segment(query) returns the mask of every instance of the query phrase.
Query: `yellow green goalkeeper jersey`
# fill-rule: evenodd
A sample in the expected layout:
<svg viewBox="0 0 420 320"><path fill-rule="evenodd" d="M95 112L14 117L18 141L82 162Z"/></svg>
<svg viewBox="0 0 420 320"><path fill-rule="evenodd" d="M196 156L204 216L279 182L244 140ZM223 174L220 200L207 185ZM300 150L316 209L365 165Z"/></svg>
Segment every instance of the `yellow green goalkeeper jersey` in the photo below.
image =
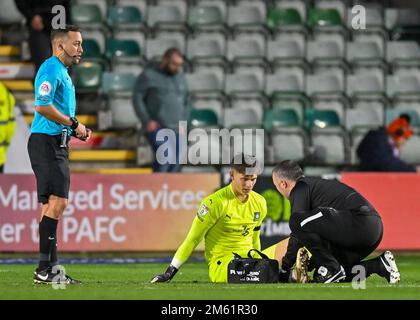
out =
<svg viewBox="0 0 420 320"><path fill-rule="evenodd" d="M250 249L256 249L260 250L260 233L259 228L266 215L267 211L266 201L263 196L253 191L250 193L247 201L243 203L235 196L231 183L229 185L204 198L201 203L188 234L186 238L176 252L175 257L183 263L186 262L198 244L205 238L205 257L208 264L209 265L225 256L230 255L234 252L245 257Z"/></svg>

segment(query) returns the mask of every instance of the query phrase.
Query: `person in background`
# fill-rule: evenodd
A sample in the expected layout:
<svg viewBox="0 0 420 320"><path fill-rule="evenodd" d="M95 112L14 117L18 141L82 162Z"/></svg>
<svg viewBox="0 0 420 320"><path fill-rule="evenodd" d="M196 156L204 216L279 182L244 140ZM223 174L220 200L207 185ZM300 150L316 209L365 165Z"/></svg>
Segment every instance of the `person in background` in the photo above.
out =
<svg viewBox="0 0 420 320"><path fill-rule="evenodd" d="M141 121L147 137L155 153L164 142L168 149L168 158L170 163L162 163L156 154L152 169L156 172L179 172L181 169L179 158L179 154L183 154L179 143L184 132L178 132L179 128L179 122L187 120L189 107L188 102L188 90L185 76L181 71L184 61L182 53L177 48L169 48L164 54L160 62L153 61L148 64L145 69L138 77L134 88L133 103L136 113ZM158 141L157 136L159 131L166 128L173 130L176 136L176 142Z"/></svg>
<svg viewBox="0 0 420 320"><path fill-rule="evenodd" d="M394 119L387 127L369 131L365 137L362 140L356 150L359 161L359 165L358 169L361 171L370 171L374 172L378 171L383 172L415 172L417 171L416 167L406 163L400 159L400 151L405 142L412 136L413 132L410 126L410 116L407 114L401 114L398 118Z"/></svg>
<svg viewBox="0 0 420 320"><path fill-rule="evenodd" d="M44 61L52 55L52 50L50 42L50 35L52 28L51 23L54 16L51 9L56 5L60 5L64 6L66 13L66 24L70 24L70 0L15 0L15 3L19 11L25 16L30 38L28 39L30 52L32 60L35 66L35 75L39 68Z"/></svg>
<svg viewBox="0 0 420 320"><path fill-rule="evenodd" d="M0 173L4 173L4 165L6 161L6 157L7 149L12 139L15 129L16 125L14 115L15 98L8 90L2 82L0 82Z"/></svg>

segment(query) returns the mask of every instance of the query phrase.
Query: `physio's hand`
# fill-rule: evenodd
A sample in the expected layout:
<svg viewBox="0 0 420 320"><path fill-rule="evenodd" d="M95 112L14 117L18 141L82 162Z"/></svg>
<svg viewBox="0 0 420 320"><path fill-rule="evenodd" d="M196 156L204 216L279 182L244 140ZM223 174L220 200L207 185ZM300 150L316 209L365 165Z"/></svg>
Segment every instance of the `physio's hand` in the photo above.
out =
<svg viewBox="0 0 420 320"><path fill-rule="evenodd" d="M171 280L175 275L178 270L178 269L171 265L167 268L167 269L164 274L160 274L152 278L151 283L162 282L167 282Z"/></svg>

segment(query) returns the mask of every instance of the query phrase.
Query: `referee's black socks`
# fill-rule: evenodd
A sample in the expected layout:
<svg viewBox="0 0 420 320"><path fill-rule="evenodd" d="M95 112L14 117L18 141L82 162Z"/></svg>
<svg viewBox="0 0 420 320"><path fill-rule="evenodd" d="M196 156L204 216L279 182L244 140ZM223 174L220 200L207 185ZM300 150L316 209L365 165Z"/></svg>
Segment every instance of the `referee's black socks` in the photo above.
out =
<svg viewBox="0 0 420 320"><path fill-rule="evenodd" d="M43 270L49 267L50 263L50 253L52 252L52 248L56 245L56 240L57 228L58 220L49 217L44 215L39 225L40 251L40 259L38 269Z"/></svg>
<svg viewBox="0 0 420 320"><path fill-rule="evenodd" d="M57 248L57 237L54 241L54 242L51 247L50 256L50 264L49 262L50 267L54 267L54 266L58 265L58 261Z"/></svg>

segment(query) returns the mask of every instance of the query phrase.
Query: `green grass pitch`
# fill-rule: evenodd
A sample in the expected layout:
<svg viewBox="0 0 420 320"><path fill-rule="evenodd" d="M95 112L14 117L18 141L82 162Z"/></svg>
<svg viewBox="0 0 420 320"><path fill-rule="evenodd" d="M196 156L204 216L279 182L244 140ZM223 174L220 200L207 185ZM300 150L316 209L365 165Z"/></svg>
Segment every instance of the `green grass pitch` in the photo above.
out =
<svg viewBox="0 0 420 320"><path fill-rule="evenodd" d="M149 282L153 275L163 272L167 268L167 264L155 264L147 263L143 264L83 265L66 265L66 271L74 277L83 281L82 285L68 286L64 289L54 289L48 285L36 285L32 283L33 265L0 265L0 299L123 299L180 300L184 299L191 300L251 300L322 299L420 299L420 254L397 254L396 258L402 277L401 283L394 285L390 285L382 278L375 275L366 280L366 289L355 290L349 283L324 285L320 284L251 284L247 285L237 284L213 284L209 282L205 263L188 263L183 266L171 283L151 284Z"/></svg>

